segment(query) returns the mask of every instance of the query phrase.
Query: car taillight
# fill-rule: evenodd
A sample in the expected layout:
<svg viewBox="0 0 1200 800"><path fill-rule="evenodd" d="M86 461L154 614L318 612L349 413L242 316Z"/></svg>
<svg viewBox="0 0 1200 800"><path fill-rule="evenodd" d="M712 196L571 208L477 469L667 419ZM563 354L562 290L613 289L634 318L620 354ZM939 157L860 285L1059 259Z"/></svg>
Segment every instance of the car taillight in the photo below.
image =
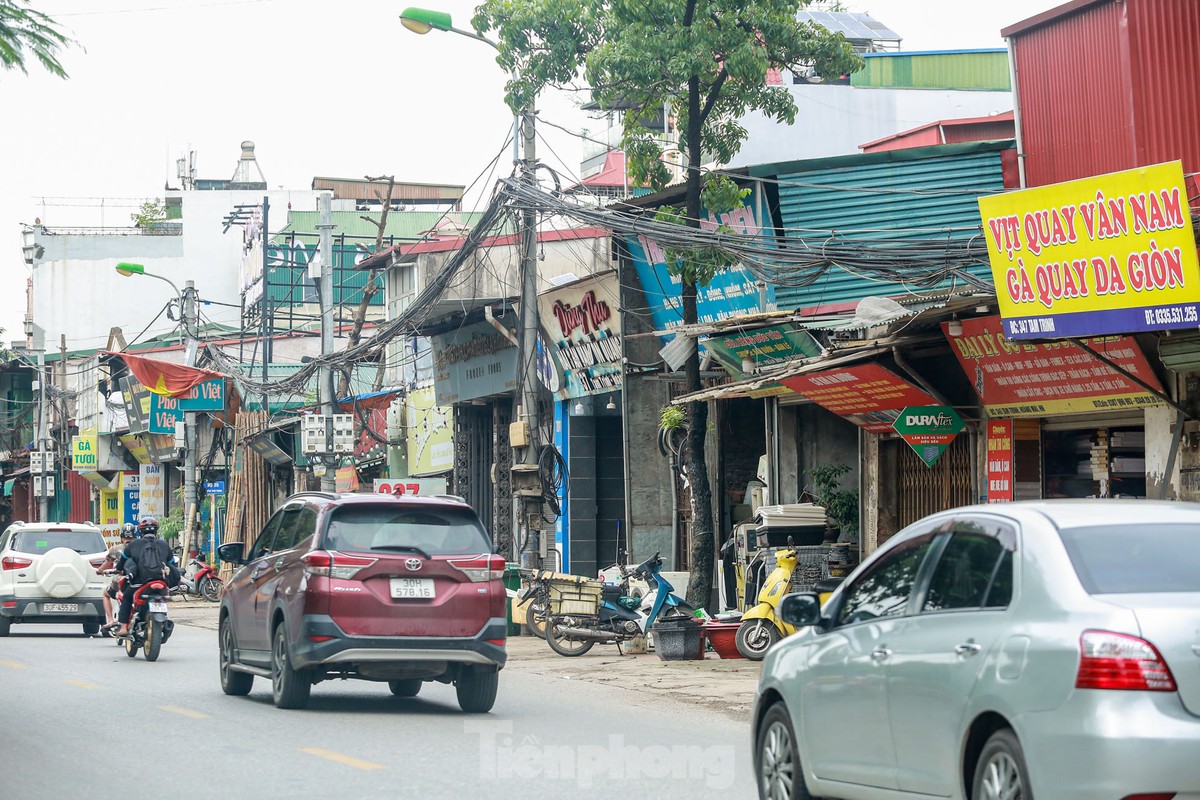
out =
<svg viewBox="0 0 1200 800"><path fill-rule="evenodd" d="M350 579L363 569L374 564L379 559L353 556L340 553L317 550L308 553L302 557L305 571L310 574L340 579Z"/></svg>
<svg viewBox="0 0 1200 800"><path fill-rule="evenodd" d="M1135 690L1173 692L1177 690L1173 675L1158 651L1151 643L1137 637L1105 631L1087 630L1080 637L1081 658L1075 688L1118 690Z"/></svg>
<svg viewBox="0 0 1200 800"><path fill-rule="evenodd" d="M97 558L89 561L90 565L94 568L98 569L103 565L106 559L104 558Z"/></svg>
<svg viewBox="0 0 1200 800"><path fill-rule="evenodd" d="M496 555L482 554L482 555L466 559L451 559L448 564L464 573L471 582L486 582L503 578L506 562L502 556Z"/></svg>
<svg viewBox="0 0 1200 800"><path fill-rule="evenodd" d="M32 560L8 556L0 560L0 567L4 570L14 570L28 567L32 565Z"/></svg>

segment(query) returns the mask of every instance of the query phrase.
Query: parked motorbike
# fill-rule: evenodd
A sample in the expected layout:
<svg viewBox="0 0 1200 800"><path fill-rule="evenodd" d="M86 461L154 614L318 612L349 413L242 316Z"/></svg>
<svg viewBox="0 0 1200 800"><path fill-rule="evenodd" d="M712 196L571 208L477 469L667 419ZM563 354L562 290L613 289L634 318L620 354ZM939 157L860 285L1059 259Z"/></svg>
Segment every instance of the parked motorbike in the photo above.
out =
<svg viewBox="0 0 1200 800"><path fill-rule="evenodd" d="M636 636L645 635L659 618L693 617L694 611L688 603L676 595L672 586L661 574L662 560L658 552L631 571L620 569L624 579L621 585L600 584L602 594L596 611L590 614L570 613L549 613L546 623L546 641L555 652L564 656L579 656L587 652L597 643L620 645ZM630 577L646 580L649 591L641 597L629 595L628 585Z"/></svg>
<svg viewBox="0 0 1200 800"><path fill-rule="evenodd" d="M526 627L535 635L541 638L546 638L546 620L550 606L550 573L538 569L529 579L529 584L519 595L519 605L529 604L526 614Z"/></svg>
<svg viewBox="0 0 1200 800"><path fill-rule="evenodd" d="M736 646L744 657L751 660L761 660L772 645L781 638L794 634L796 629L782 620L777 613L780 601L789 593L791 581L798 562L797 552L790 536L787 548L776 551L776 567L766 578L757 596L758 603L743 614L736 636Z"/></svg>
<svg viewBox="0 0 1200 800"><path fill-rule="evenodd" d="M157 661L161 646L170 638L174 625L167 615L169 589L165 580L156 579L133 587L126 581L122 582L117 599L119 603L124 592L134 590L133 605L129 635L118 637L118 644L123 646L127 655L133 659L142 650L147 661ZM114 570L107 574L117 574Z"/></svg>
<svg viewBox="0 0 1200 800"><path fill-rule="evenodd" d="M223 582L216 572L201 556L198 555L190 561L187 569L181 576L180 583L170 589L170 594L174 596L181 595L185 596L192 595L198 596L210 602L219 602Z"/></svg>

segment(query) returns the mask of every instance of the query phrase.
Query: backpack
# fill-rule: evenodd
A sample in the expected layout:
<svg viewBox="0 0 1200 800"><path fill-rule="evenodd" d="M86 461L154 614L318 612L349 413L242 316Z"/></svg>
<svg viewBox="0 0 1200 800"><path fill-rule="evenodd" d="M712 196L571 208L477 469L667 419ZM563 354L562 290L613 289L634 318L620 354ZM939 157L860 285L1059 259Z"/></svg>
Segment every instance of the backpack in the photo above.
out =
<svg viewBox="0 0 1200 800"><path fill-rule="evenodd" d="M167 549L166 543L156 539L144 538L139 541L141 545L134 554L134 562L137 568L137 577L140 583L163 578L167 564L162 551Z"/></svg>

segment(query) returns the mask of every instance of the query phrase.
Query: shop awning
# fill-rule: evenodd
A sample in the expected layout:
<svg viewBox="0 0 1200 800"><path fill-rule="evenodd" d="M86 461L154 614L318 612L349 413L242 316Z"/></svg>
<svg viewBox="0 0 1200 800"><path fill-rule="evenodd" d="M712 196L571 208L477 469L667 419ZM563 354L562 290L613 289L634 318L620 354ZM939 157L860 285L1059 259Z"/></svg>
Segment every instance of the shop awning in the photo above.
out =
<svg viewBox="0 0 1200 800"><path fill-rule="evenodd" d="M105 351L105 354L120 358L143 386L153 393L165 396L176 397L183 395L202 382L226 377L223 373L178 364L142 356L138 356L123 352Z"/></svg>

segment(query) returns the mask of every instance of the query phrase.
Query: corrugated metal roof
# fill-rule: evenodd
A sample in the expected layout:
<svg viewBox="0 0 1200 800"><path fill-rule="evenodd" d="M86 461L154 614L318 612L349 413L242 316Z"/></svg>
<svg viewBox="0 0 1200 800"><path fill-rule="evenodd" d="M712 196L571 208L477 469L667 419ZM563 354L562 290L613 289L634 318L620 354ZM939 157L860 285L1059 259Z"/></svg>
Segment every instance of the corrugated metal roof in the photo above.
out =
<svg viewBox="0 0 1200 800"><path fill-rule="evenodd" d="M979 195L1003 191L1002 161L997 148L980 152L963 151L940 157L890 160L860 156L858 164L779 175L780 214L787 236L800 236L802 231L837 231L844 240L878 242L914 236L913 228L924 229L959 229L949 235L964 239L977 234L980 223L977 201ZM778 308L801 308L855 302L869 296L894 296L912 293L900 283L882 281L875 276L855 274L834 265L812 286L775 288ZM968 270L991 283L990 265L981 262ZM883 156L906 151L889 151L873 155ZM936 288L949 290L955 287L948 283Z"/></svg>
<svg viewBox="0 0 1200 800"><path fill-rule="evenodd" d="M426 232L445 222L461 227L472 227L481 216L481 212L450 212L444 213L433 211L390 211L388 217L385 235L400 239L417 240ZM380 212L340 212L333 212L334 234L373 242L377 233L377 226L361 217L366 216L378 218ZM314 240L318 237L319 211L289 211L287 225L275 237L292 232Z"/></svg>
<svg viewBox="0 0 1200 800"><path fill-rule="evenodd" d="M867 54L864 58L864 68L851 75L851 86L859 88L885 88L990 91L1011 91L1011 86L1007 54L1005 49L987 50L930 52L910 52Z"/></svg>

